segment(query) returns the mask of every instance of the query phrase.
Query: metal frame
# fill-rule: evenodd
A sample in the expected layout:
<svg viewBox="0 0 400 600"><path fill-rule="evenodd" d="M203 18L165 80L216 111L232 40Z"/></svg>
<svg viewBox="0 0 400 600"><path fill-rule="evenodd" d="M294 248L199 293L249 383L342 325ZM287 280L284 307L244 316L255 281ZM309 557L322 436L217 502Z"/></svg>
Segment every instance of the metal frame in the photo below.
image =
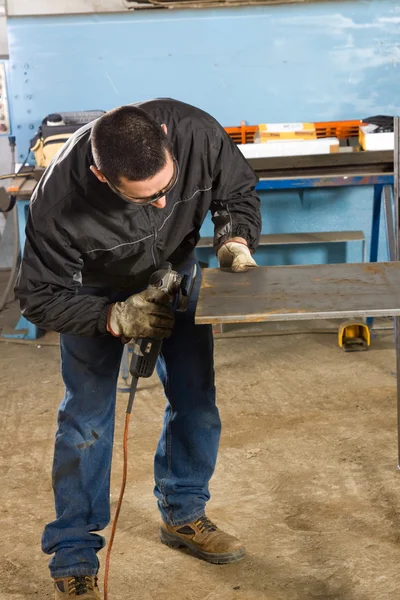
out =
<svg viewBox="0 0 400 600"><path fill-rule="evenodd" d="M390 261L399 261L400 257L400 208L399 204L400 200L399 196L400 192L400 117L394 117L394 139L395 143L394 152L394 174L392 183L393 187L393 198L394 210L393 210L391 188L388 181L380 181L374 188L374 196L372 226L370 257L371 262L377 262L381 207L383 199L385 214L388 251ZM397 385L397 418L398 440L398 468L400 471L400 317L394 317L395 341ZM367 323L371 325L372 319L367 319Z"/></svg>
<svg viewBox="0 0 400 600"><path fill-rule="evenodd" d="M394 161L394 242L395 260L399 260L400 255L399 238L399 228L400 224L399 215L400 172L400 118L396 117L394 120L394 136L395 140ZM396 366L397 372L397 410L398 432L398 467L400 470L400 318L396 316L394 320L395 330Z"/></svg>
<svg viewBox="0 0 400 600"><path fill-rule="evenodd" d="M376 173L378 174L348 175L322 175L298 177L260 178L259 182L257 186L257 190L267 191L280 190L289 190L315 188L334 187L341 187L367 185L371 185L382 188L385 185L393 185L393 173Z"/></svg>
<svg viewBox="0 0 400 600"><path fill-rule="evenodd" d="M395 251L394 222L392 200L392 188L388 186L384 186L383 195L385 214L386 225L387 245L389 260L391 261L395 261Z"/></svg>

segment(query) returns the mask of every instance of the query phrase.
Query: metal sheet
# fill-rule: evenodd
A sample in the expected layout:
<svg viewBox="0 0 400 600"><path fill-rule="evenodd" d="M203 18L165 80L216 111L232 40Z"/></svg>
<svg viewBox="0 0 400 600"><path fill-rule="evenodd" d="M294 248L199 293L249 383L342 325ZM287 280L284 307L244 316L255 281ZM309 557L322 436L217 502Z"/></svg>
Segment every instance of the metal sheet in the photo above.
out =
<svg viewBox="0 0 400 600"><path fill-rule="evenodd" d="M400 262L389 263L308 265L277 267L260 267L244 273L236 274L228 270L212 269L205 269L196 315L196 324L208 324L323 319L328 318L359 318L369 316L400 316Z"/></svg>
<svg viewBox="0 0 400 600"><path fill-rule="evenodd" d="M363 231L332 231L330 232L307 232L287 234L261 234L259 242L260 246L288 245L315 244L338 243L352 242L354 241L358 242L365 241L365 237ZM212 248L214 244L214 237L202 237L196 247L207 247Z"/></svg>

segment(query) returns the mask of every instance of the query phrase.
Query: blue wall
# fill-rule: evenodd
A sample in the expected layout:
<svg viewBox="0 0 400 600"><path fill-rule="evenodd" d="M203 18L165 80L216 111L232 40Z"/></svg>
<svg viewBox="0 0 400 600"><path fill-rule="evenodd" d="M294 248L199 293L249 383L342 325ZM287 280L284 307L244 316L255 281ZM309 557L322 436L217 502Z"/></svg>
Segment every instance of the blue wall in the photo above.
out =
<svg viewBox="0 0 400 600"><path fill-rule="evenodd" d="M372 0L191 11L151 11L114 15L42 18L14 18L9 20L11 107L14 133L17 137L19 157L25 157L29 141L42 118L49 112L100 108L104 109L157 96L174 97L197 105L213 114L224 126L238 124L243 118L250 124L261 122L360 118L379 113L398 114L400 103L400 5L394 0ZM264 232L362 229L369 235L373 191L364 187L359 190L327 190L306 192L303 205L295 192L263 195ZM342 248L333 253L324 248L270 251L264 258L270 263L321 262L328 260L346 260ZM355 249L346 256L351 260L359 260L359 249ZM379 258L387 258L383 244ZM210 234L210 226L206 225L204 234Z"/></svg>

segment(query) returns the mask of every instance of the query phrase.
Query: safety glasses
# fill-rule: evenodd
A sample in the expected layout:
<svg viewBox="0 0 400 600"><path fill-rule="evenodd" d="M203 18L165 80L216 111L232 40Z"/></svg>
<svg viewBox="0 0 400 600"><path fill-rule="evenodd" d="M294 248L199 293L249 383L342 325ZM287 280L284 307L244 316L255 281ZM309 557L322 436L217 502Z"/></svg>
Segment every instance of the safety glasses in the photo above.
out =
<svg viewBox="0 0 400 600"><path fill-rule="evenodd" d="M116 194L123 199L127 201L135 204L142 205L151 204L157 201L171 191L175 186L177 182L179 175L179 167L177 162L175 158L173 159L174 165L174 172L172 177L169 183L163 189L156 193L148 197L142 198L134 197L130 197L125 195L113 184L108 179L107 183L110 189Z"/></svg>

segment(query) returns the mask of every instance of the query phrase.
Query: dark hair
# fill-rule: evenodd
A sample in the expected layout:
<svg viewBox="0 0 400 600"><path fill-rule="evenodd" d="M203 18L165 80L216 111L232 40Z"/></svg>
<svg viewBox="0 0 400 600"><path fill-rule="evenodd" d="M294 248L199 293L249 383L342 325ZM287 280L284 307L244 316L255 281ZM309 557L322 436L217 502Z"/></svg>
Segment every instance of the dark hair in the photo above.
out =
<svg viewBox="0 0 400 600"><path fill-rule="evenodd" d="M134 106L123 106L110 111L98 119L92 128L91 139L92 151L95 165L111 183L119 183L121 176L133 181L142 181L150 178L157 174L166 164L167 153L170 149L169 141L161 126L144 111Z"/></svg>

